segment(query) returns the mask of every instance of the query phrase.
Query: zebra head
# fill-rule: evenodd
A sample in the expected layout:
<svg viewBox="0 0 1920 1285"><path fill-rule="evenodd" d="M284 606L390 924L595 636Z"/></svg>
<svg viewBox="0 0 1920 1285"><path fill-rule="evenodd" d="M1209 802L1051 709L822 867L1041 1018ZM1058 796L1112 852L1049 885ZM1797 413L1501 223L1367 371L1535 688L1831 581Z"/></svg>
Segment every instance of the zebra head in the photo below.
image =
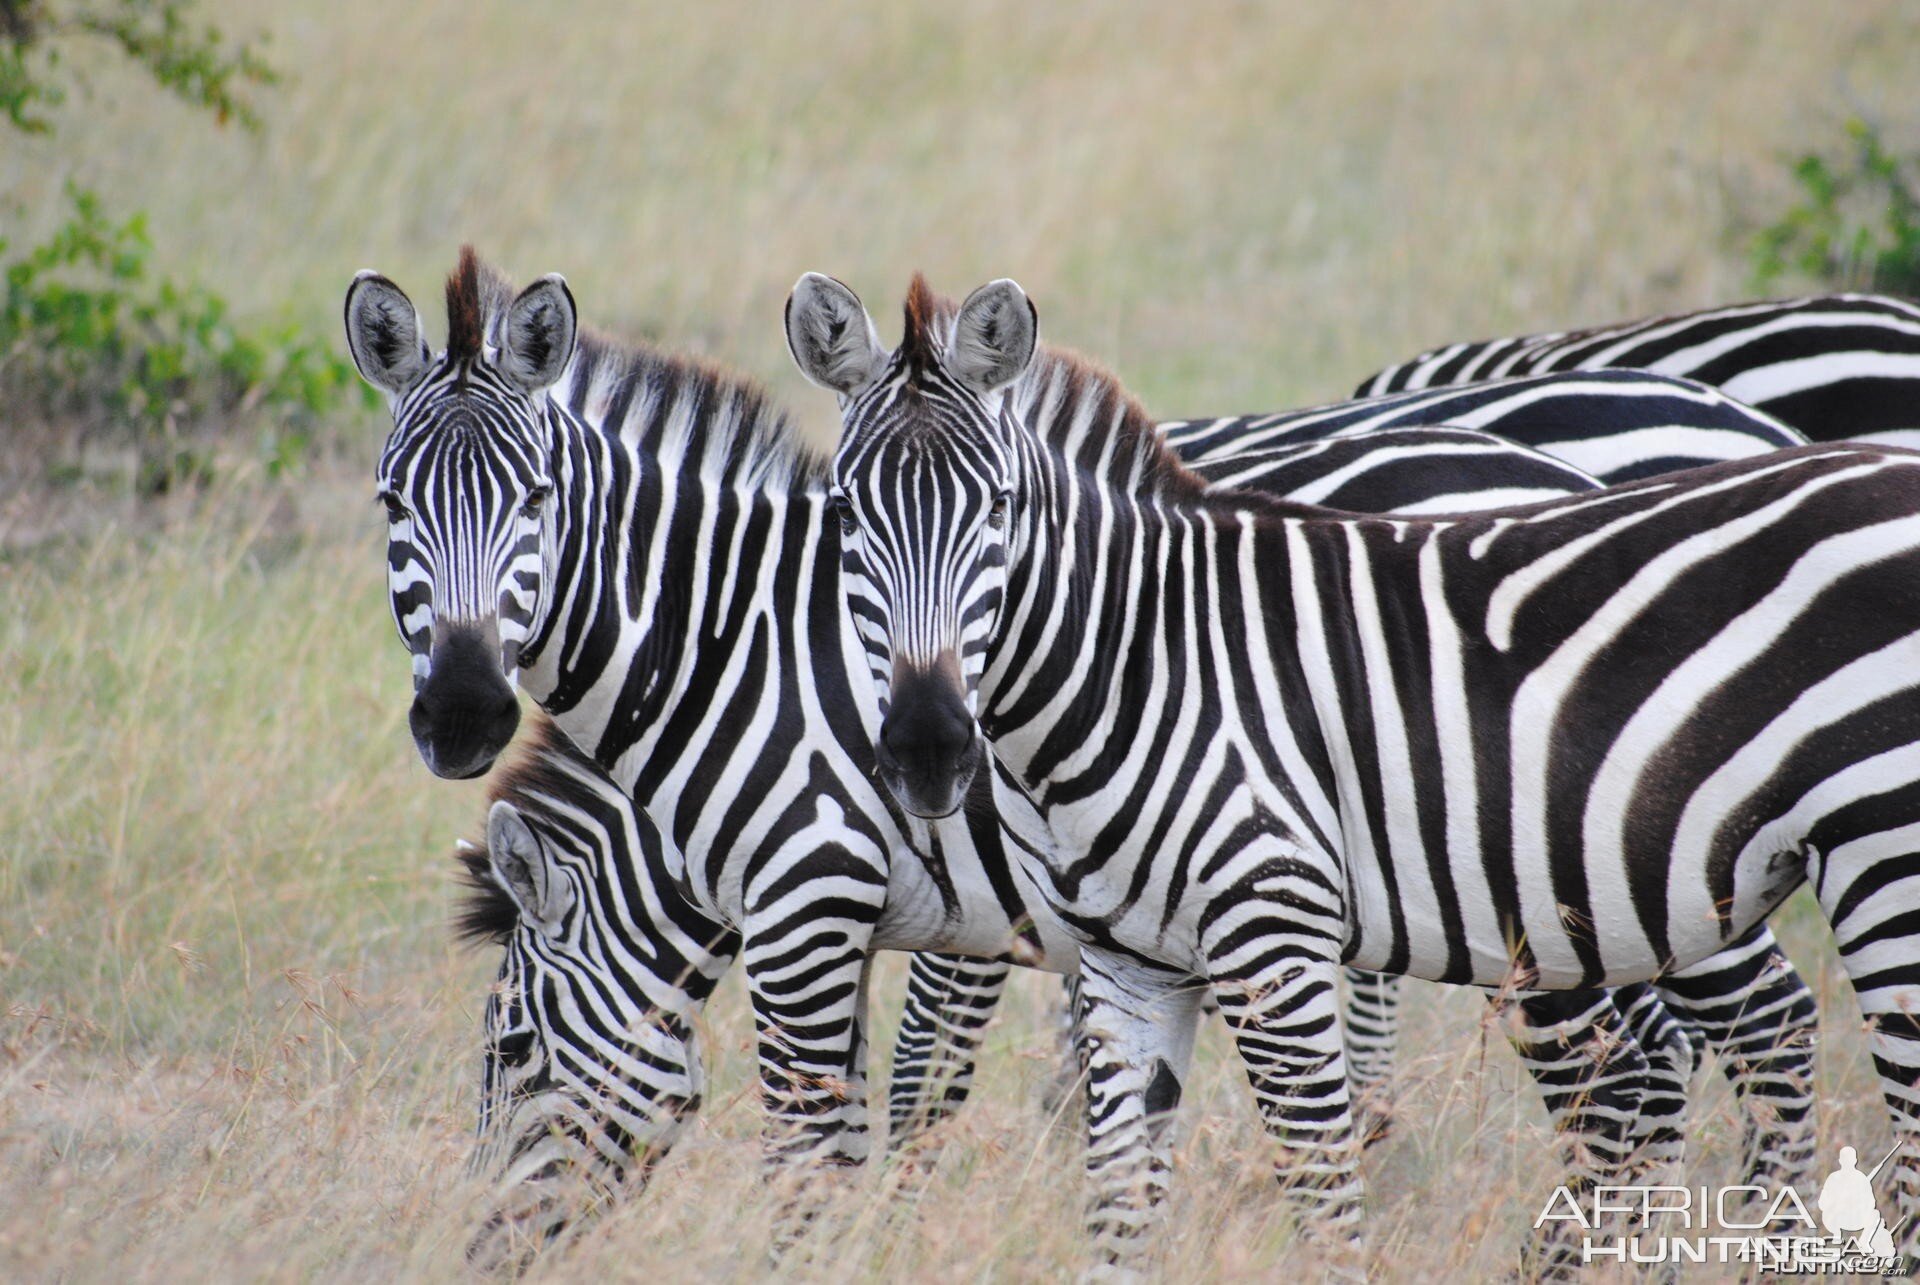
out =
<svg viewBox="0 0 1920 1285"><path fill-rule="evenodd" d="M726 931L671 895L660 833L611 780L543 721L529 758L505 774L488 816L485 848L462 851L469 893L456 925L462 937L501 945L501 966L487 1003L478 1137L471 1167L494 1183L494 1211L473 1242L470 1256L492 1264L533 1250L585 1214L642 1184L701 1101L703 1074L694 1022L731 954Z"/></svg>
<svg viewBox="0 0 1920 1285"><path fill-rule="evenodd" d="M843 422L831 500L840 522L844 592L877 685L883 718L875 751L882 778L906 810L923 817L945 817L959 807L985 753L977 719L978 689L1006 591L1011 542L1018 540L1016 489L1021 466L1009 416L1009 385L1027 369L1037 342L1037 314L1019 286L1003 278L975 291L957 311L940 303L917 275L907 299L904 340L892 355L882 349L859 298L831 277L802 276L788 303L786 325L790 350L804 375L839 395Z"/></svg>
<svg viewBox="0 0 1920 1285"><path fill-rule="evenodd" d="M378 494L387 514L390 601L399 636L412 654L416 694L408 721L426 766L443 778L481 775L510 741L520 717L515 688L521 649L533 632L543 579L543 553L553 527L542 511L554 484L553 439L546 422L548 388L562 376L573 353L577 327L575 305L563 279L550 274L510 300L507 286L467 248L447 287L449 345L436 359L423 338L420 314L398 286L376 273L360 272L345 297L345 323L352 356L363 377L388 396L394 422L378 467Z"/></svg>

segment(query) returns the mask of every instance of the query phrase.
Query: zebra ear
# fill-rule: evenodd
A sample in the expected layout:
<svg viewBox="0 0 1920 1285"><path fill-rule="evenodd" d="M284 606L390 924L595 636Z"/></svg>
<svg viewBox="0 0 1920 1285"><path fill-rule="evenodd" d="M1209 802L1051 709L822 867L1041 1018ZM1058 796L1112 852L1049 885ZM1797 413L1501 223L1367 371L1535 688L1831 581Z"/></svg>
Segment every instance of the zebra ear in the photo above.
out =
<svg viewBox="0 0 1920 1285"><path fill-rule="evenodd" d="M524 921L549 934L556 933L573 901L572 886L551 861L542 843L516 807L504 800L496 801L489 812L487 836L488 858L494 881L514 900Z"/></svg>
<svg viewBox="0 0 1920 1285"><path fill-rule="evenodd" d="M802 374L815 384L846 397L871 383L884 368L886 356L872 321L857 295L843 283L819 273L806 273L798 280L785 306L785 328L789 350Z"/></svg>
<svg viewBox="0 0 1920 1285"><path fill-rule="evenodd" d="M405 393L426 371L431 355L424 339L420 314L405 293L389 279L369 269L357 273L346 295L344 318L350 352L359 372L368 383L396 398Z"/></svg>
<svg viewBox="0 0 1920 1285"><path fill-rule="evenodd" d="M577 313L575 303L563 277L551 273L526 288L506 310L500 347L504 373L525 391L532 394L548 387L560 378L572 356L577 336Z"/></svg>
<svg viewBox="0 0 1920 1285"><path fill-rule="evenodd" d="M946 362L950 372L978 394L987 394L1012 382L1025 372L1037 347L1037 310L1017 282L1003 278L976 289L963 303L956 317L954 335Z"/></svg>

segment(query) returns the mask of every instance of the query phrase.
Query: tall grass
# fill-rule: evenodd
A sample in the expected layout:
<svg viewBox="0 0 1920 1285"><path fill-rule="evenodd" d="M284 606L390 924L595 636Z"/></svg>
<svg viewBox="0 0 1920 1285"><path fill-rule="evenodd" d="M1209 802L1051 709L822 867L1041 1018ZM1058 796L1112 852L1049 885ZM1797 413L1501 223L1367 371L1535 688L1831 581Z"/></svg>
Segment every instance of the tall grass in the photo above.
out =
<svg viewBox="0 0 1920 1285"><path fill-rule="evenodd" d="M1113 5L1081 11L1011 4L631 7L225 2L228 26L269 29L292 76L258 140L221 134L103 66L55 139L0 150L0 183L25 234L69 172L151 215L162 257L253 311L331 326L352 269L376 264L411 288L437 331L436 281L469 238L518 276L566 271L593 323L705 351L763 376L821 426L830 409L788 372L777 329L785 288L806 267L850 279L883 318L915 266L951 290L1011 272L1037 296L1048 333L1113 363L1166 415L1338 397L1374 365L1436 340L1737 296L1744 269L1727 219L1852 98L1897 123L1914 120L1917 14L1891 3L1554 6ZM406 738L407 668L385 613L377 521L364 482L382 424L341 425L345 468L282 487L244 478L161 518L103 507L79 533L0 560L0 1278L454 1278L475 1195L462 1176L489 959L449 947L450 840L479 821L480 788L430 779ZM1053 1280L1076 1265L1082 1188L1071 1147L1046 1142L1036 1086L1051 1070L1051 983L1023 977L990 1036L980 1086L917 1207L866 1199L885 1179L860 1177L803 1279ZM1376 1274L1389 1281L1503 1272L1553 1179L1545 1121L1475 995L1425 988L1412 1017L1400 1131L1367 1161ZM652 1190L537 1272L758 1280L764 1216L746 1011L729 985L710 1015L715 1078L709 1110ZM1190 1090L1168 1274L1181 1281L1310 1272L1278 1222L1243 1084L1215 1031ZM1853 1005L1823 934L1799 908L1785 935L1823 995L1825 1138L1870 1150L1885 1131ZM1730 1178L1738 1118L1718 1082L1702 1082L1697 1178ZM884 1053L901 972L887 961L879 1009Z"/></svg>
<svg viewBox="0 0 1920 1285"><path fill-rule="evenodd" d="M0 793L0 1278L170 1279L186 1274L280 1278L459 1277L459 1251L478 1206L462 1172L477 1087L478 1017L493 960L450 948L451 839L479 822L480 788L429 779L405 734L409 673L384 612L379 522L361 486L314 481L300 494L242 481L165 524L107 530L0 562L0 745L8 787ZM1075 1269L1083 1188L1071 1146L1049 1140L1037 1089L1052 1067L1051 979L1023 978L990 1036L976 1101L951 1130L941 1168L917 1204L877 1199L883 1175L857 1178L801 1279L1052 1279ZM1368 1160L1376 1273L1384 1280L1428 1280L1437 1267L1481 1277L1504 1270L1553 1183L1550 1136L1534 1096L1474 994L1424 987L1413 1011L1398 1133ZM724 989L710 1016L715 1085L705 1118L653 1189L538 1270L557 1278L640 1269L663 1280L760 1279L767 1203L758 1165L749 1024L737 983ZM1172 1280L1314 1270L1294 1248L1269 1192L1268 1159L1231 1054L1216 1030L1202 1049L1168 1253ZM1825 1138L1871 1150L1886 1131L1853 1004L1818 920L1798 906L1785 923L1788 944L1823 994ZM1710 1078L1695 1114L1699 1181L1732 1180L1738 1113ZM889 1048L902 972L886 963L876 1044Z"/></svg>

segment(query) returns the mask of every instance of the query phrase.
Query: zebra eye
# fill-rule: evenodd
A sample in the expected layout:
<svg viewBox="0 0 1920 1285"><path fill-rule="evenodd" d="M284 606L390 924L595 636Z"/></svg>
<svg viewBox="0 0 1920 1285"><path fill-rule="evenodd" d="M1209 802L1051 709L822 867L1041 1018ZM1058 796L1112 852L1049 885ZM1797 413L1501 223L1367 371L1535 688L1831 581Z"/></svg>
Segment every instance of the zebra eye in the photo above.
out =
<svg viewBox="0 0 1920 1285"><path fill-rule="evenodd" d="M988 526L996 530L1001 530L1005 527L1010 506L1010 497L1004 493L996 498L989 510L987 517Z"/></svg>
<svg viewBox="0 0 1920 1285"><path fill-rule="evenodd" d="M853 507L844 495L835 494L831 499L831 507L839 522L843 535L850 536L856 533L858 526L857 516Z"/></svg>
<svg viewBox="0 0 1920 1285"><path fill-rule="evenodd" d="M398 523L406 520L411 516L410 512L395 494L390 491L382 491L378 497L385 507L389 523Z"/></svg>
<svg viewBox="0 0 1920 1285"><path fill-rule="evenodd" d="M495 1045L495 1053L502 1062L509 1066L518 1067L525 1065L533 1052L534 1034L530 1028L502 1035Z"/></svg>
<svg viewBox="0 0 1920 1285"><path fill-rule="evenodd" d="M540 514L543 506L550 494L550 486L542 485L534 487L523 502L521 513L528 518L537 518Z"/></svg>

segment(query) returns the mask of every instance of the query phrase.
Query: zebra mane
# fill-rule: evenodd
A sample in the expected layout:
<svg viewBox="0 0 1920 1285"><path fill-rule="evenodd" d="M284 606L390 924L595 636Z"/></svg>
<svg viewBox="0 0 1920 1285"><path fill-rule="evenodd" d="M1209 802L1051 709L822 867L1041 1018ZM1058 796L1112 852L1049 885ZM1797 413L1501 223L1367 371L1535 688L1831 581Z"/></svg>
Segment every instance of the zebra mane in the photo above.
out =
<svg viewBox="0 0 1920 1285"><path fill-rule="evenodd" d="M936 363L947 346L958 308L954 301L933 292L923 273L915 271L903 307L903 331L898 353L912 368L921 369Z"/></svg>
<svg viewBox="0 0 1920 1285"><path fill-rule="evenodd" d="M797 426L750 380L693 357L669 353L650 344L620 339L582 326L569 370L554 390L554 398L569 402L575 414L631 449L644 449L670 467L686 463L717 481L778 485L824 480L829 461L801 437ZM515 294L511 282L465 245L446 286L449 332L447 356L450 363L476 360L488 344L499 344L498 329Z"/></svg>
<svg viewBox="0 0 1920 1285"><path fill-rule="evenodd" d="M1009 390L1018 411L1039 436L1073 464L1128 489L1186 497L1205 491L1205 481L1191 472L1166 443L1154 419L1113 373L1076 351L1041 342L1027 371ZM903 335L899 351L911 365L937 361L949 344L959 305L950 298L934 294L921 274L915 273L906 299Z"/></svg>
<svg viewBox="0 0 1920 1285"><path fill-rule="evenodd" d="M479 358L512 297L512 288L505 277L481 260L471 245L463 245L457 267L448 277L445 290L448 321L447 357L450 362L470 362Z"/></svg>
<svg viewBox="0 0 1920 1285"><path fill-rule="evenodd" d="M1042 343L1030 367L1010 391L1018 410L1040 438L1076 467L1125 489L1185 499L1196 497L1206 490L1205 480L1192 472L1168 446L1152 416L1111 371L1076 352Z"/></svg>
<svg viewBox="0 0 1920 1285"><path fill-rule="evenodd" d="M683 464L711 480L756 485L824 484L829 460L803 438L793 421L754 381L692 356L675 354L582 327L573 362L554 395L567 401L577 416L631 450L642 450L670 468Z"/></svg>
<svg viewBox="0 0 1920 1285"><path fill-rule="evenodd" d="M488 793L489 804L505 799L522 812L537 819L548 812L546 799L578 795L580 774L601 771L543 712L530 718L529 731L515 760L494 777ZM478 843L462 845L455 853L462 896L453 916L452 929L456 943L505 944L520 922L520 911L510 895L494 880L484 834Z"/></svg>
<svg viewBox="0 0 1920 1285"><path fill-rule="evenodd" d="M456 943L473 945L506 944L519 922L518 908L511 898L493 879L489 856L483 840L478 843L463 844L455 853L461 898L455 909L451 926Z"/></svg>

